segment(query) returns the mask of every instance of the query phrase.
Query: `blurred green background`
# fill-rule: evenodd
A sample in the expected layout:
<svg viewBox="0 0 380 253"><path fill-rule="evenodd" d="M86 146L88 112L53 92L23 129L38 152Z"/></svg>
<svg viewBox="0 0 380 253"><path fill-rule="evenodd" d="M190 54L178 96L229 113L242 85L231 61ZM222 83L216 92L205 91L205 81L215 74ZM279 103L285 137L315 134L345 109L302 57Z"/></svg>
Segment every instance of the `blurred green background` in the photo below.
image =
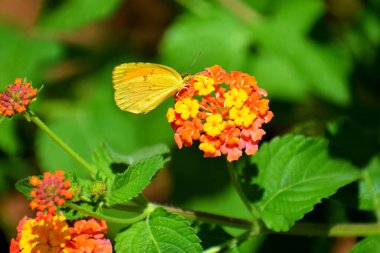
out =
<svg viewBox="0 0 380 253"><path fill-rule="evenodd" d="M243 216L247 214L235 211L240 203L230 189L223 159L204 159L196 147L177 150L173 140L173 133L165 117L167 108L173 104L172 98L147 115L133 115L119 110L114 103L111 76L112 68L118 64L135 61L163 63L176 69L181 73L195 73L211 65L218 64L228 71L239 70L256 76L260 86L268 91L271 109L276 114L271 123L263 128L267 131L266 140L289 131L318 135L328 130L341 149L339 155L348 156L357 166L365 166L373 154L379 154L380 126L380 70L380 1L338 0L210 0L64 0L49 1L37 0L0 0L0 88L3 89L17 77L24 77L33 82L35 87L45 86L32 108L64 141L90 161L92 151L100 142L105 142L118 152L126 154L151 144L164 143L173 147L172 161L146 192L147 197L155 201L173 202L183 206L230 215ZM0 249L7 248L7 242L16 232L15 227L19 219L28 212L26 200L15 191L13 185L18 179L47 170L62 169L83 174L78 165L42 132L20 116L0 122L0 203L2 239ZM326 252L318 250L330 247L330 241L307 241L294 239L300 246L297 252ZM261 252L270 252L270 245L262 238L247 246L252 251L257 246Z"/></svg>

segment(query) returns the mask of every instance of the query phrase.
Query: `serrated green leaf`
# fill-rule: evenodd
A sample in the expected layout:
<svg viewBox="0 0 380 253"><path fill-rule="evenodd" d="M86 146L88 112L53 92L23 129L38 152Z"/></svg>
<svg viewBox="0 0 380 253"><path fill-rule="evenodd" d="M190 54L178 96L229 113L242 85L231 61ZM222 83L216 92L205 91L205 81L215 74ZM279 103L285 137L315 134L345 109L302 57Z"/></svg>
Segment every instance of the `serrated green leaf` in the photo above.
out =
<svg viewBox="0 0 380 253"><path fill-rule="evenodd" d="M23 178L16 182L15 186L17 190L24 194L26 197L30 198L30 191L34 189L34 187L29 183L30 179L30 177L26 178Z"/></svg>
<svg viewBox="0 0 380 253"><path fill-rule="evenodd" d="M92 158L93 162L94 162L100 176L111 180L112 181L114 177L114 175L111 168L110 167L112 163L114 160L109 146L103 143L97 147L93 153Z"/></svg>
<svg viewBox="0 0 380 253"><path fill-rule="evenodd" d="M95 1L91 0L66 0L68 1L63 1L61 5L56 9L48 13L42 20L42 26L57 29L65 29L70 30L75 29L93 22L101 20L109 16L121 2L121 0L99 0Z"/></svg>
<svg viewBox="0 0 380 253"><path fill-rule="evenodd" d="M161 155L155 156L139 162L130 166L125 172L116 176L111 189L108 193L107 200L107 204L110 206L117 204L124 203L135 197L142 192L142 191L150 182L159 169L163 168L165 161Z"/></svg>
<svg viewBox="0 0 380 253"><path fill-rule="evenodd" d="M120 162L128 164L134 164L149 158L160 155L165 155L170 153L170 150L168 146L164 144L158 144L156 145L155 145L139 149L139 150L128 155L123 155L117 154L113 151L114 162Z"/></svg>
<svg viewBox="0 0 380 253"><path fill-rule="evenodd" d="M380 252L380 236L369 236L355 245L355 247L349 252L352 253L376 253Z"/></svg>
<svg viewBox="0 0 380 253"><path fill-rule="evenodd" d="M286 231L307 213L311 211L315 205L336 192L341 187L352 182L359 177L359 173L354 166L345 161L331 158L328 153L328 142L321 138L308 138L301 136L287 135L287 136L276 138L269 143L263 145L260 150L251 160L258 165L259 173L256 183L265 190L262 199L254 205L258 209L265 224L270 228L276 231Z"/></svg>
<svg viewBox="0 0 380 253"><path fill-rule="evenodd" d="M359 186L359 208L363 210L380 210L380 157L378 156L373 158L363 171L363 180L360 181Z"/></svg>
<svg viewBox="0 0 380 253"><path fill-rule="evenodd" d="M115 246L116 252L130 253L154 253L158 252L162 253L179 252L188 253L197 252L201 252L200 240L196 235L195 230L190 226L189 222L180 216L168 213L162 209L158 209L149 215L145 221L138 222L126 230L118 234L115 239L116 243Z"/></svg>

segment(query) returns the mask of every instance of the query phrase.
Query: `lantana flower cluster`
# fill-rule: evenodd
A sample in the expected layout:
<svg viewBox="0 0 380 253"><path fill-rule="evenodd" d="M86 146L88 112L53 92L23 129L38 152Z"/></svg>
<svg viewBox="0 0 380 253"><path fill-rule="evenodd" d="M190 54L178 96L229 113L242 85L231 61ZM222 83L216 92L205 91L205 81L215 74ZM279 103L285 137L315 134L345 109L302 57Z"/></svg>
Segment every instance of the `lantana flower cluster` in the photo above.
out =
<svg viewBox="0 0 380 253"><path fill-rule="evenodd" d="M100 221L93 219L76 221L73 226L69 226L64 215L59 214L45 213L40 211L34 219L25 216L19 223L17 227L18 234L16 239L12 239L10 249L10 253L95 253L112 253L112 245L109 239L105 239L104 235L107 231L107 227L104 221Z"/></svg>
<svg viewBox="0 0 380 253"><path fill-rule="evenodd" d="M61 206L66 202L64 201L72 199L74 192L73 190L69 189L71 184L70 180L65 180L63 171L58 170L53 173L49 172L45 172L42 179L35 176L32 176L29 183L35 187L30 193L30 194L33 199L30 203L30 208L34 210L35 209L42 211L45 210L52 213L56 211L57 206Z"/></svg>
<svg viewBox="0 0 380 253"><path fill-rule="evenodd" d="M74 191L70 189L71 181L65 178L63 171L59 170L53 173L49 172L44 173L42 180L36 176L32 176L29 182L35 188L30 192L30 196L34 199L30 202L30 208L38 210L36 218L30 218L25 216L19 223L17 227L17 238L11 240L10 253L45 253L49 252L56 253L112 253L112 245L110 240L104 238L104 235L107 231L107 226L104 220L97 220L92 218L88 220L78 220L71 227L62 212L58 212L58 208L65 204L66 200L70 200L74 196Z"/></svg>
<svg viewBox="0 0 380 253"><path fill-rule="evenodd" d="M219 66L216 65L205 69L205 70L190 77L185 88L175 95L175 103L174 108L169 108L167 114L167 118L172 127L175 132L174 138L179 148L192 146L195 140L200 142L199 149L203 151L205 157L215 157L223 155L227 155L227 160L231 162L240 159L244 150L247 155L252 155L256 153L258 149L258 143L266 132L261 128L264 123L268 123L272 119L273 114L269 109L269 100L262 97L267 97L267 92L263 89L258 87L255 77L249 75L238 71L227 72Z"/></svg>
<svg viewBox="0 0 380 253"><path fill-rule="evenodd" d="M0 116L4 116L11 117L17 113L22 114L25 112L30 104L35 98L38 92L37 88L33 88L30 82L23 82L22 78L16 78L13 84L8 85L5 92L0 93Z"/></svg>

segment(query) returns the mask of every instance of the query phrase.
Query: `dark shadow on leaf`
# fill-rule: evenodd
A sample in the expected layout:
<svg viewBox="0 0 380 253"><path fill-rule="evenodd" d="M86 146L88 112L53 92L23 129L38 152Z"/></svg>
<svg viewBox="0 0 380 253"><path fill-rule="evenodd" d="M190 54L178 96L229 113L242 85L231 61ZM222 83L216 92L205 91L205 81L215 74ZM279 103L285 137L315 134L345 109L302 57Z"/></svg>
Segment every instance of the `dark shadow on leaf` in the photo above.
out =
<svg viewBox="0 0 380 253"><path fill-rule="evenodd" d="M226 187L229 182L229 177L226 165L225 157L209 158L203 158L203 152L199 150L196 143L191 147L187 148L185 147L180 150L176 148L172 151L172 160L169 165L171 173L174 179L172 201L175 202L181 202L196 196L204 196L217 193Z"/></svg>
<svg viewBox="0 0 380 253"><path fill-rule="evenodd" d="M254 183L253 179L258 176L258 168L256 164L250 164L249 161L251 159L246 159L245 165L243 166L242 170L242 174L240 178L240 180L243 190L245 193L249 201L254 202L256 202L262 198L264 191L259 185Z"/></svg>
<svg viewBox="0 0 380 253"><path fill-rule="evenodd" d="M124 163L112 163L111 166L112 171L115 173L122 173L126 171L128 168L130 166Z"/></svg>
<svg viewBox="0 0 380 253"><path fill-rule="evenodd" d="M221 244L232 238L232 237L223 230L220 226L203 223L195 228L198 230L197 234L198 236L201 240L201 244L204 249Z"/></svg>

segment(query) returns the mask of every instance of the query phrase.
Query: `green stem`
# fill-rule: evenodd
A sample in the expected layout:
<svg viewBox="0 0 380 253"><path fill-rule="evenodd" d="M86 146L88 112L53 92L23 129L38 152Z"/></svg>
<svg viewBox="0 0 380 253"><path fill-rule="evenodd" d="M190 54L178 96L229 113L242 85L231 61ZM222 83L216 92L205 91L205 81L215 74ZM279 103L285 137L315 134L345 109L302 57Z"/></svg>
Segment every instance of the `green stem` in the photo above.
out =
<svg viewBox="0 0 380 253"><path fill-rule="evenodd" d="M336 237L363 237L371 235L380 235L380 224L376 223L362 224L327 224L305 223L298 223L288 231L284 232L275 232L271 230L267 229L263 229L262 233L291 235L304 236L313 236Z"/></svg>
<svg viewBox="0 0 380 253"><path fill-rule="evenodd" d="M241 238L246 239L250 237L262 234L278 234L302 236L313 236L336 237L361 237L371 235L380 235L380 224L376 223L360 224L329 224L307 223L298 223L288 231L284 232L279 232L268 229L263 224L260 228L260 231L254 229L251 222L247 220L196 211L185 210L178 208L157 204L150 203L149 205L153 208L161 207L169 212L182 216L192 221L196 220L206 222L206 223L238 228L248 230L238 237L235 243L242 241ZM121 205L117 205L116 208L123 210L127 210L131 212L141 212L141 209L136 208L136 206ZM228 243L232 245L233 241Z"/></svg>
<svg viewBox="0 0 380 253"><path fill-rule="evenodd" d="M243 202L246 207L252 216L253 216L253 220L255 221L259 220L259 213L257 209L250 204L250 202L246 196L241 186L237 176L236 171L232 163L231 162L227 162L227 164L228 172L229 172L232 184Z"/></svg>
<svg viewBox="0 0 380 253"><path fill-rule="evenodd" d="M367 184L368 188L372 196L375 213L378 223L380 223L380 202L378 196L377 198L376 190L369 172L368 171L364 171L363 174L364 179Z"/></svg>
<svg viewBox="0 0 380 253"><path fill-rule="evenodd" d="M126 225L131 225L141 220L145 219L148 215L154 211L156 207L153 205L148 205L141 214L138 215L132 218L119 218L105 215L97 213L72 203L66 203L65 205L68 207L78 211L94 218L104 220L113 223L121 224Z"/></svg>
<svg viewBox="0 0 380 253"><path fill-rule="evenodd" d="M197 211L185 210L178 208L161 205L155 205L159 207L163 208L169 212L174 213L178 215L180 215L188 219L189 220L194 221L196 220L205 222L211 224L216 224L216 225L232 227L245 229L249 229L253 226L251 222L247 220L230 217L214 214L203 212Z"/></svg>
<svg viewBox="0 0 380 253"><path fill-rule="evenodd" d="M260 234L278 234L300 236L307 236L330 237L363 237L373 235L380 235L380 224L342 224L330 225L326 224L306 223L298 223L288 231L284 232L277 232L267 229L263 229ZM220 252L226 249L231 249L237 246L241 243L252 237L259 235L257 232L251 231L247 231L237 237L230 240L222 244L211 247L204 251L204 253L213 253Z"/></svg>
<svg viewBox="0 0 380 253"><path fill-rule="evenodd" d="M85 168L91 173L95 174L98 171L89 164L81 157L74 151L63 141L53 132L40 120L38 116L36 116L33 112L29 111L26 114L27 120L28 118L33 122L42 130L46 133L60 146L70 155L76 160Z"/></svg>

